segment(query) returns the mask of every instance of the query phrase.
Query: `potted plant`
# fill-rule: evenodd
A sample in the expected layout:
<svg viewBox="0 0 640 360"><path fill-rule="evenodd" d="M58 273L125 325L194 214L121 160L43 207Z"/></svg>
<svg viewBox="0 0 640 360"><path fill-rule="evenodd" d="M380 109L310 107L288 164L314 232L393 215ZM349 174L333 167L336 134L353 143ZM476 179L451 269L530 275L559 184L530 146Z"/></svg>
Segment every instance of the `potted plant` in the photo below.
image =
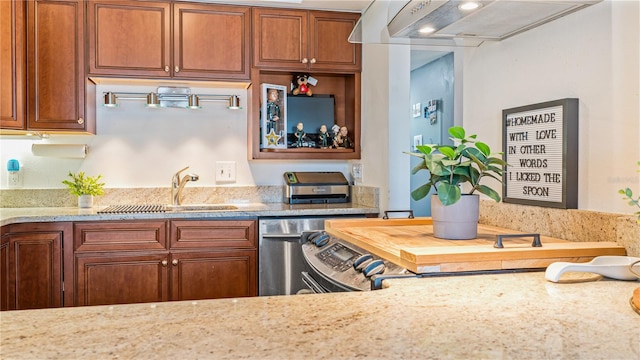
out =
<svg viewBox="0 0 640 360"><path fill-rule="evenodd" d="M501 200L500 195L494 190L487 186L480 183L483 178L488 177L501 181L504 168L508 164L501 159L502 153L493 154L487 144L476 140L477 134L467 136L464 127L454 126L447 130L454 145L420 145L415 148L420 152L409 152L410 155L419 157L423 160L412 171L412 176L421 170L428 170L430 174L427 182L411 192L412 198L417 201L426 197L433 187L437 192L431 199L434 236L447 239L471 239L477 237L477 223L479 216L479 197L476 191L486 195L497 202ZM472 187L467 194L462 194L461 185L467 183Z"/></svg>
<svg viewBox="0 0 640 360"><path fill-rule="evenodd" d="M627 187L627 188L618 190L618 193L624 195L623 199L628 201L628 205L630 206L634 206L640 208L640 196L634 199L632 190L631 189ZM640 224L640 211L634 213L637 217L637 223ZM638 161L636 165L640 166L640 161ZM640 170L637 171L640 172Z"/></svg>
<svg viewBox="0 0 640 360"><path fill-rule="evenodd" d="M68 175L72 180L64 180L61 182L67 186L71 194L78 196L78 208L91 208L93 205L93 196L103 195L104 191L103 189L105 184L98 181L102 178L102 174L94 177L86 176L84 172L80 172L76 174L69 172Z"/></svg>

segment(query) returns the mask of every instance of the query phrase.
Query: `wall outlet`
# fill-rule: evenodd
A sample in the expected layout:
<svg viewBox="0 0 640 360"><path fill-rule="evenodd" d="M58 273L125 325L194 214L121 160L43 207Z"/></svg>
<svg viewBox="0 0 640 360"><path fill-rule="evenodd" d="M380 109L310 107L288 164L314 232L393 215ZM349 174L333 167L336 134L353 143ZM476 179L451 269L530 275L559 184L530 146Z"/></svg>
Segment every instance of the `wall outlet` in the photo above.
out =
<svg viewBox="0 0 640 360"><path fill-rule="evenodd" d="M215 175L216 182L236 182L236 161L217 161L216 164L216 177Z"/></svg>
<svg viewBox="0 0 640 360"><path fill-rule="evenodd" d="M19 188L23 187L23 182L22 171L8 171L7 182L7 186L10 188Z"/></svg>
<svg viewBox="0 0 640 360"><path fill-rule="evenodd" d="M363 167L361 163L355 163L351 164L351 173L353 180L353 185L358 185L362 183L363 181Z"/></svg>

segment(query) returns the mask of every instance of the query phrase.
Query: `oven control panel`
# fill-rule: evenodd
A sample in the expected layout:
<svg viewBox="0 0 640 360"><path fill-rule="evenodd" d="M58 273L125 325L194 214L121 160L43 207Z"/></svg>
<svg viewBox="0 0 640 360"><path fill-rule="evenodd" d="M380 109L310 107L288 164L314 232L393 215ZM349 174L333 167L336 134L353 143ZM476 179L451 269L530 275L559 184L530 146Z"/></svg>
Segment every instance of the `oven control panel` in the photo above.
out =
<svg viewBox="0 0 640 360"><path fill-rule="evenodd" d="M360 256L361 254L347 247L340 243L334 243L326 249L316 254L319 259L334 270L342 272L352 268L354 260Z"/></svg>
<svg viewBox="0 0 640 360"><path fill-rule="evenodd" d="M383 260L350 243L334 237L324 232L319 232L308 236L307 241L302 245L303 255L312 270L309 274L325 288L339 288L339 291L370 290L371 286L370 276L379 274L390 275L405 274L407 270L389 262Z"/></svg>

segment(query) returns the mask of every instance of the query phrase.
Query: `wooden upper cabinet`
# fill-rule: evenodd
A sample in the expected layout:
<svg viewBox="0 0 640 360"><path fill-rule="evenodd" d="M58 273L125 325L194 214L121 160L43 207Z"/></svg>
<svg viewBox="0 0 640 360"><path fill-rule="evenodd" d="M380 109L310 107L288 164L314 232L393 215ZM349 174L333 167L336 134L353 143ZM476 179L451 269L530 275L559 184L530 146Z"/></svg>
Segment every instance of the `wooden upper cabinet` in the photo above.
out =
<svg viewBox="0 0 640 360"><path fill-rule="evenodd" d="M184 3L114 0L89 1L89 73L95 75L216 80L249 79L249 34L250 30L249 15L249 7Z"/></svg>
<svg viewBox="0 0 640 360"><path fill-rule="evenodd" d="M28 128L36 130L58 130L95 132L95 123L86 117L93 117L85 109L85 100L87 88L84 55L84 2L76 0L35 0L27 2L27 56L28 100Z"/></svg>
<svg viewBox="0 0 640 360"><path fill-rule="evenodd" d="M311 59L309 65L310 70L361 71L361 44L348 43L348 38L355 26L361 14L347 13L340 13L324 11L309 11L309 26L311 27L309 45L309 53Z"/></svg>
<svg viewBox="0 0 640 360"><path fill-rule="evenodd" d="M89 57L89 73L97 75L113 75L167 77L171 76L170 29L170 2L156 2L105 0L103 1L90 1L88 5Z"/></svg>
<svg viewBox="0 0 640 360"><path fill-rule="evenodd" d="M174 47L173 52L173 76L179 78L192 78L242 80L248 80L250 76L250 8L241 6L207 5L176 3L173 6Z"/></svg>
<svg viewBox="0 0 640 360"><path fill-rule="evenodd" d="M25 119L26 109L25 103L26 91L25 52L25 3L21 1L0 1L0 124L0 128L23 130L26 125Z"/></svg>
<svg viewBox="0 0 640 360"><path fill-rule="evenodd" d="M348 43L348 38L360 15L355 13L347 13L324 11L310 11L264 8L253 8L253 66L265 69L274 69L294 71L313 71L352 72L361 70L361 45Z"/></svg>

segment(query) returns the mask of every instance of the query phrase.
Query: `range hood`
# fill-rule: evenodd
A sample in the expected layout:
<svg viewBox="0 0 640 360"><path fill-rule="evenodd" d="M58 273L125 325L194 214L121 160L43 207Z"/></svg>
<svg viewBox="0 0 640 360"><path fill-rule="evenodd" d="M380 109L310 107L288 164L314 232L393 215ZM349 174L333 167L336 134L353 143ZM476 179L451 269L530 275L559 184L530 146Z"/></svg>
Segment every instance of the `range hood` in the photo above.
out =
<svg viewBox="0 0 640 360"><path fill-rule="evenodd" d="M476 41L499 41L536 27L597 3L603 0L482 0L474 1L480 6L476 9L471 11L462 10L463 6L471 1L468 0L410 0L392 17L388 24L387 28L390 38L430 39L448 40L465 39ZM427 33L420 32L428 26L433 30Z"/></svg>

